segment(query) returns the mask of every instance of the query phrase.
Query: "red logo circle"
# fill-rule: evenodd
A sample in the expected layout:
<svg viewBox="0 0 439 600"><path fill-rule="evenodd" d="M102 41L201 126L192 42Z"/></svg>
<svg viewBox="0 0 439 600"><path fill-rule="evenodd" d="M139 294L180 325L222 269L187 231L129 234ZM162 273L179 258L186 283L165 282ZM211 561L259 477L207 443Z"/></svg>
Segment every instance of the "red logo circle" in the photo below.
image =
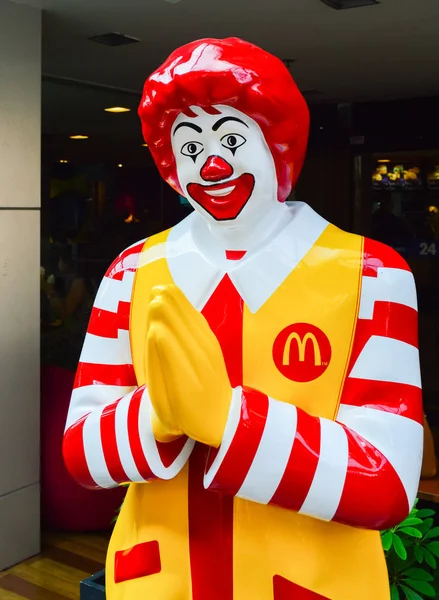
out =
<svg viewBox="0 0 439 600"><path fill-rule="evenodd" d="M324 373L329 365L332 352L329 340L325 333L315 326L307 323L296 323L287 327L280 332L273 345L273 360L278 370L287 378L296 382L308 382L316 379Z"/></svg>

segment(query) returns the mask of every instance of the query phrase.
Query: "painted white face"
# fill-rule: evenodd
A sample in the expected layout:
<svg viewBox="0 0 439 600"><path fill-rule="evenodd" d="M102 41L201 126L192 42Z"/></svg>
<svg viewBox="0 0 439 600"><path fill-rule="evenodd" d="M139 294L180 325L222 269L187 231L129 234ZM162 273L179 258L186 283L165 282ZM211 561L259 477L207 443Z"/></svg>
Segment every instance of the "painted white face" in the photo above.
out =
<svg viewBox="0 0 439 600"><path fill-rule="evenodd" d="M215 107L217 114L209 114L198 107L190 107L197 116L190 118L181 113L176 119L172 129L172 147L176 162L178 179L184 194L194 208L206 217L218 222L250 222L254 219L261 219L271 203L277 203L277 180L273 158L258 124L246 115L232 107L220 105Z"/></svg>

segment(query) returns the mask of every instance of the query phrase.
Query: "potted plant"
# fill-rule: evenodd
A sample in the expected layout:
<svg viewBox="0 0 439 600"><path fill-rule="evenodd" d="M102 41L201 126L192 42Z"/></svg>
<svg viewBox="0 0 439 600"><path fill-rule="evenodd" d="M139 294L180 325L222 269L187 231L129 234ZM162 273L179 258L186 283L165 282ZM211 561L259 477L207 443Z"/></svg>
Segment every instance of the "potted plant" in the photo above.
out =
<svg viewBox="0 0 439 600"><path fill-rule="evenodd" d="M106 600L105 587L105 571L102 571L98 573L85 580L81 581L80 586L80 600Z"/></svg>
<svg viewBox="0 0 439 600"><path fill-rule="evenodd" d="M439 527L434 525L435 510L427 508L417 509L417 502L409 516L399 525L381 533L383 547L385 552L391 589L391 600L420 600L439 597L439 579L437 571L439 552Z"/></svg>

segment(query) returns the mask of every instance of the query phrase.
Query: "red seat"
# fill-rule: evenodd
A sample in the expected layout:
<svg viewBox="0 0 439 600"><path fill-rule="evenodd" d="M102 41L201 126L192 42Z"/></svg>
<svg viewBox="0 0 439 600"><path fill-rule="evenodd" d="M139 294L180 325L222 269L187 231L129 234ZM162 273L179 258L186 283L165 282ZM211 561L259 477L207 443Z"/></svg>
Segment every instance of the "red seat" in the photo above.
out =
<svg viewBox="0 0 439 600"><path fill-rule="evenodd" d="M82 488L71 478L64 465L62 454L62 440L75 374L63 368L44 366L41 373L41 493L43 526L53 529L73 531L100 531L109 529L125 494L125 488L94 491Z"/></svg>

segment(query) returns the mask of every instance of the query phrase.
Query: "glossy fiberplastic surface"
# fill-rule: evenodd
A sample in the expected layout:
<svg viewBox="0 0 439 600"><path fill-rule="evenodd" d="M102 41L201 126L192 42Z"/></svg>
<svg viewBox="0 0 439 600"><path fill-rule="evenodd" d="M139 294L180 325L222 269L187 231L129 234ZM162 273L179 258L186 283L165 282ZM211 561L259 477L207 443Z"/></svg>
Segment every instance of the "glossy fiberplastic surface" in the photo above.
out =
<svg viewBox="0 0 439 600"><path fill-rule="evenodd" d="M389 587L379 531L402 521L415 500L422 459L423 421L417 340L417 301L413 277L403 258L386 246L339 230L302 203L284 204L296 181L305 157L309 119L306 105L283 62L249 43L233 38L224 40L205 39L177 49L146 82L139 111L145 140L162 175L193 206L194 212L175 227L127 249L111 264L97 296L77 375L64 440L64 456L71 474L85 486L96 488L131 483L110 544L106 572L107 599L156 598L162 600L353 600L389 600Z"/></svg>

